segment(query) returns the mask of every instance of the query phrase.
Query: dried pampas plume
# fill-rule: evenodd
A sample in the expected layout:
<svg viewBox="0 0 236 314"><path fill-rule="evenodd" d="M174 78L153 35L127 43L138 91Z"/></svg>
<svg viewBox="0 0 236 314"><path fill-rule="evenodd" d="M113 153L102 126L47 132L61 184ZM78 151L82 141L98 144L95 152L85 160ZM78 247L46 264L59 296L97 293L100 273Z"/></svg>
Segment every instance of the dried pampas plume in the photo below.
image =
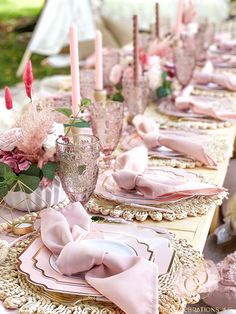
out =
<svg viewBox="0 0 236 314"><path fill-rule="evenodd" d="M35 114L34 109L30 106L26 112L22 115L20 119L17 123L17 125L22 131L22 135L23 139L17 143L18 149L22 151L31 162L37 163L44 153L43 147L43 143L47 137L51 132L55 116L53 112L49 109L45 108L43 110L39 111Z"/></svg>

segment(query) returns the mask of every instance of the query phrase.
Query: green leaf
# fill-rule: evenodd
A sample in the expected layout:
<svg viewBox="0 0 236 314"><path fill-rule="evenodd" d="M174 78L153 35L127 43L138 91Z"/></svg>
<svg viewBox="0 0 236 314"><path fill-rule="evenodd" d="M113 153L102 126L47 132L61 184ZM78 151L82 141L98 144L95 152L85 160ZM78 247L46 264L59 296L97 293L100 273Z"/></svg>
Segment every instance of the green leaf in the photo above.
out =
<svg viewBox="0 0 236 314"><path fill-rule="evenodd" d="M0 162L0 177L5 177L5 174L7 173L11 173L15 174L14 173L11 168L11 167L6 164L2 162Z"/></svg>
<svg viewBox="0 0 236 314"><path fill-rule="evenodd" d="M31 164L29 168L27 170L21 171L21 174L27 174L25 175L40 177L41 169L36 166L36 164Z"/></svg>
<svg viewBox="0 0 236 314"><path fill-rule="evenodd" d="M91 105L91 103L92 103L90 99L86 98L84 98L83 100L82 98L81 104L83 107L87 107Z"/></svg>
<svg viewBox="0 0 236 314"><path fill-rule="evenodd" d="M6 196L9 190L8 191L8 186L6 185L1 185L0 188L0 198L2 198Z"/></svg>
<svg viewBox="0 0 236 314"><path fill-rule="evenodd" d="M81 175L83 174L86 169L86 165L79 165L78 168L78 174Z"/></svg>
<svg viewBox="0 0 236 314"><path fill-rule="evenodd" d="M17 182L17 178L18 178L16 174L15 173L7 172L4 177L6 185L8 186L12 186L13 185Z"/></svg>
<svg viewBox="0 0 236 314"><path fill-rule="evenodd" d="M115 87L120 93L122 90L122 84L121 83L117 83L115 86Z"/></svg>
<svg viewBox="0 0 236 314"><path fill-rule="evenodd" d="M162 73L162 78L163 82L165 82L168 74L166 73L168 72L164 71Z"/></svg>
<svg viewBox="0 0 236 314"><path fill-rule="evenodd" d="M83 120L69 124L64 124L64 127L73 127L82 128L86 128L90 127L89 123L87 121Z"/></svg>
<svg viewBox="0 0 236 314"><path fill-rule="evenodd" d="M38 177L26 175L24 174L20 174L18 178L18 183L23 191L28 194L32 193L32 191L35 191L39 185L40 181L40 178ZM24 184L21 184L22 183Z"/></svg>
<svg viewBox="0 0 236 314"><path fill-rule="evenodd" d="M56 111L63 114L68 117L71 117L72 115L72 110L69 108L58 108L54 110Z"/></svg>
<svg viewBox="0 0 236 314"><path fill-rule="evenodd" d="M166 97L170 94L170 89L164 86L160 86L162 87L157 88L156 93L157 97L161 98Z"/></svg>
<svg viewBox="0 0 236 314"><path fill-rule="evenodd" d="M113 101L123 102L124 100L124 99L123 95L119 92L118 92L114 94L112 98Z"/></svg>
<svg viewBox="0 0 236 314"><path fill-rule="evenodd" d="M49 179L49 180L53 180L55 176L56 172L57 163L55 162L49 162L43 166L42 170L43 176Z"/></svg>

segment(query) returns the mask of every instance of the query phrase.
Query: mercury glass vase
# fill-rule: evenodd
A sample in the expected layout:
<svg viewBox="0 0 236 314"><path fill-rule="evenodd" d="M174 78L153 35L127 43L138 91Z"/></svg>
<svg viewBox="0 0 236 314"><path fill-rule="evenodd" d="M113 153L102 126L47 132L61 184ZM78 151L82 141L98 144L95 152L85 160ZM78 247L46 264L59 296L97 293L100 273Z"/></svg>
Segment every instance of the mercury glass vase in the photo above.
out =
<svg viewBox="0 0 236 314"><path fill-rule="evenodd" d="M61 137L56 140L56 154L58 165L57 171L61 181L63 188L71 202L79 201L83 204L87 202L94 190L96 185L98 174L98 161L100 154L100 143L98 138L94 136L85 134L82 134L71 137L65 136Z"/></svg>

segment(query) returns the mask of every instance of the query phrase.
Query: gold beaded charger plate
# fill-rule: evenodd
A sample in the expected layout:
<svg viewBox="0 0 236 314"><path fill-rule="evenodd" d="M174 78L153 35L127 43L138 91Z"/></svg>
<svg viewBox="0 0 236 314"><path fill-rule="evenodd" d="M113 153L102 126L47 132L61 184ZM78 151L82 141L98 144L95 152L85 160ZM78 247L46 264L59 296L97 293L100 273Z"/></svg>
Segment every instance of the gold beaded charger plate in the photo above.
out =
<svg viewBox="0 0 236 314"><path fill-rule="evenodd" d="M227 192L223 192L217 195L211 196L190 196L178 194L174 194L170 197L161 197L159 200L147 199L141 195L134 191L126 192L118 188L112 177L111 172L109 170L100 174L94 194L87 203L86 206L87 210L93 214L99 214L116 218L122 218L129 221L144 221L149 218L155 221L160 221L164 219L170 221L177 219L184 219L188 217L192 217L206 214L209 210L213 209L222 204L223 199L227 196ZM178 169L166 167L162 167L160 171L166 171L177 174L182 175L187 173L190 180L198 180L204 182L204 178L194 173L188 172L182 169ZM153 169L160 169L156 167L157 168L148 168L153 176Z"/></svg>
<svg viewBox="0 0 236 314"><path fill-rule="evenodd" d="M20 313L28 314L32 313L39 314L60 314L79 313L86 314L90 313L97 314L122 314L125 313L110 302L103 302L100 298L85 296L81 296L48 291L42 287L34 284L29 281L26 276L18 271L17 266L19 256L32 242L32 236L20 241L13 247L11 247L5 260L0 266L0 299L5 307L9 309L20 309ZM175 253L168 272L159 276L159 307L160 313L173 313L183 310L187 303L196 303L199 299L199 295L197 291L192 291L191 295L185 296L177 296L174 290L179 271L183 268L190 267L197 265L203 261L201 255L188 244L186 240L178 240L171 234L166 234L164 238L168 238ZM161 235L156 233L157 240Z"/></svg>
<svg viewBox="0 0 236 314"><path fill-rule="evenodd" d="M166 128L164 129L160 129L160 135L173 134L182 136L186 136L186 131L191 136L193 140L197 140L202 143L205 143L205 147L207 152L212 158L218 162L222 162L232 156L232 151L231 147L227 144L227 140L226 136L222 135L217 135L211 134L209 137L209 134L201 130L195 129L176 129L172 128L168 129ZM179 168L186 168L205 167L201 162L197 161L190 157L167 148L163 146L155 148L148 150L149 160L149 166L167 166ZM142 138L138 134L133 126L129 126L123 131L120 147L123 150L129 150L135 147L143 144Z"/></svg>

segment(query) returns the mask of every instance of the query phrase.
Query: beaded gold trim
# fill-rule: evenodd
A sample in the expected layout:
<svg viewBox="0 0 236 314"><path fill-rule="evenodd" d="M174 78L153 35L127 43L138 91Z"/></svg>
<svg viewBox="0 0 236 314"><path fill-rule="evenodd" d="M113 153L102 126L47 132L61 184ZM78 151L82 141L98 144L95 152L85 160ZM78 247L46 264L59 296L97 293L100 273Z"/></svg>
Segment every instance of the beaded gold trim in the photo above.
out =
<svg viewBox="0 0 236 314"><path fill-rule="evenodd" d="M2 300L5 307L9 309L20 309L20 314L72 314L125 314L112 303L106 302L99 302L90 297L82 298L78 296L55 293L48 292L41 287L35 285L27 281L26 277L17 271L17 257L29 244L32 240L32 237L29 237L23 241L20 241L13 247L9 251L4 263L0 264L0 300ZM171 270L166 274L159 277L159 307L160 313L167 314L175 313L179 311L183 311L187 303L195 303L199 301L199 293L195 292L187 299L177 296L174 290L175 284L177 279L178 273L183 266L189 267L203 261L200 253L196 251L188 244L186 240L177 240L172 233L170 239L176 252Z"/></svg>
<svg viewBox="0 0 236 314"><path fill-rule="evenodd" d="M86 205L86 209L93 214L100 214L106 216L110 216L116 218L122 218L128 221L132 221L136 220L142 222L149 218L155 221L160 221L164 220L171 221L178 219L184 219L188 217L194 217L203 215L221 205L223 200L227 194L226 192L223 192L218 195L213 197L207 196L197 196L182 200L172 203L168 203L157 205L150 205L158 210L151 210L147 208L145 211L145 205L139 208L138 209L138 205L134 207L130 205L105 199L99 195L93 195L90 199ZM170 209L173 213L162 212L158 209L163 209L161 208Z"/></svg>

